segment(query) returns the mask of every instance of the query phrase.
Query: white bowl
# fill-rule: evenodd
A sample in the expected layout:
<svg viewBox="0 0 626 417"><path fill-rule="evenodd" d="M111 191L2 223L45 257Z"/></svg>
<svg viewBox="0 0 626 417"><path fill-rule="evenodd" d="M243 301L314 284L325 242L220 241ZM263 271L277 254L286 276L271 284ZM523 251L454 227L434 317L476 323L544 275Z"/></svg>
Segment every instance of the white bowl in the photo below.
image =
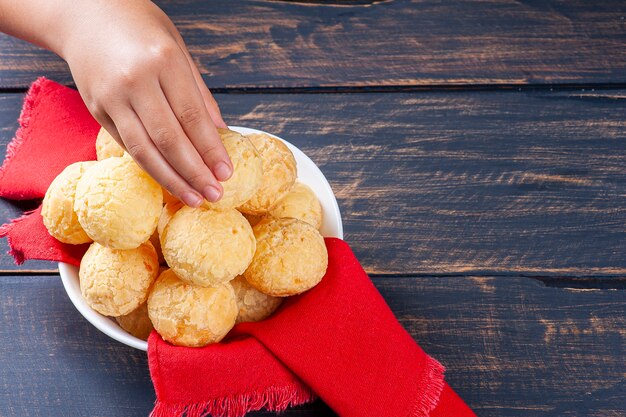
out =
<svg viewBox="0 0 626 417"><path fill-rule="evenodd" d="M343 227L339 208L333 192L326 178L312 160L296 147L283 139L270 134L284 142L294 154L297 163L298 175L298 180L307 185L316 193L321 203L323 214L323 221L320 232L323 236L343 238ZM92 324L98 329L112 338L126 345L146 351L148 343L131 335L121 328L114 319L100 314L87 305L81 295L78 274L78 268L72 265L64 263L59 263L59 271L63 285L70 299L79 312ZM232 126L229 128L245 135L253 133L267 133L258 130L241 127Z"/></svg>

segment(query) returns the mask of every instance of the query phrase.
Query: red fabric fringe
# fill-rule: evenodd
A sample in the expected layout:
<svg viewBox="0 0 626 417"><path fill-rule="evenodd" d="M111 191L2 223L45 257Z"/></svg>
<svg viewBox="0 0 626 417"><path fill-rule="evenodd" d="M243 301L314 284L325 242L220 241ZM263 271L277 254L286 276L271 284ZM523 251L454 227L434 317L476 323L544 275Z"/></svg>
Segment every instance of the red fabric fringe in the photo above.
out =
<svg viewBox="0 0 626 417"><path fill-rule="evenodd" d="M423 372L425 374L424 381L429 381L428 383L422 384L421 392L418 394L413 411L411 413L408 417L429 417L431 412L437 405L440 399L441 393L444 389L445 383L444 379L445 367L436 361L430 361L427 364Z"/></svg>
<svg viewBox="0 0 626 417"><path fill-rule="evenodd" d="M25 212L24 211L23 215L17 218L10 220L10 222L0 226L0 238L6 237L9 245L10 249L7 253L13 257L15 261L16 265L22 265L25 260L25 256L24 252L15 245L10 234L13 227L23 221L28 219L34 212L38 211L38 209L29 211Z"/></svg>
<svg viewBox="0 0 626 417"><path fill-rule="evenodd" d="M318 397L310 390L303 391L300 387L269 387L261 391L239 394L221 398L216 398L202 403L190 404L168 404L157 400L150 417L204 417L208 416L219 417L244 417L248 412L260 410L264 408L270 411L281 412L292 406L313 402Z"/></svg>

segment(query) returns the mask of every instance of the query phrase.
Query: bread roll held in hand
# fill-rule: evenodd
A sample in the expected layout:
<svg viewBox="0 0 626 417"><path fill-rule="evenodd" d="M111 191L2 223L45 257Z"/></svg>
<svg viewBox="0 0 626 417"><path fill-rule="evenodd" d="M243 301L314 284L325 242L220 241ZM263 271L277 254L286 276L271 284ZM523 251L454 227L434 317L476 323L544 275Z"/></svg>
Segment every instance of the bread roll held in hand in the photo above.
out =
<svg viewBox="0 0 626 417"><path fill-rule="evenodd" d="M148 313L156 331L167 341L173 344L182 346L197 347L220 341L230 330L234 326L238 311L234 290L230 284L221 284L215 287L203 287L192 285L180 279L170 268L162 273L158 278L148 299Z"/></svg>
<svg viewBox="0 0 626 417"><path fill-rule="evenodd" d="M223 194L220 200L216 202L208 202L206 199L203 204L205 207L215 209L228 209L235 208L249 200L257 191L261 185L263 177L262 170L262 160L256 149L249 139L236 132L226 129L217 129L233 166L233 174L227 181L221 182L223 189Z"/></svg>
<svg viewBox="0 0 626 417"><path fill-rule="evenodd" d="M254 254L256 245L252 229L247 221L240 213L233 209L223 210L212 210L204 208L193 208L185 206L175 212L160 234L163 255L167 263L180 278L190 283L202 286L216 286L229 281L244 271L249 264Z"/></svg>
<svg viewBox="0 0 626 417"><path fill-rule="evenodd" d="M250 285L243 276L239 276L230 282L235 292L239 312L237 319L237 323L242 322L254 322L263 320L271 315L281 304L282 298L270 296L259 291Z"/></svg>
<svg viewBox="0 0 626 417"><path fill-rule="evenodd" d="M102 126L96 138L96 153L98 161L106 159L112 157L120 157L124 155L124 150L106 130Z"/></svg>
<svg viewBox="0 0 626 417"><path fill-rule="evenodd" d="M76 187L78 182L88 168L94 165L95 161L89 161L85 162L76 162L66 167L51 183L45 195L42 205L42 212L43 222L50 234L59 241L69 244L79 244L91 242L92 240L83 229L74 210L74 206Z"/></svg>
<svg viewBox="0 0 626 417"><path fill-rule="evenodd" d="M288 194L278 201L268 214L274 217L279 218L289 217L298 219L310 224L319 230L322 223L322 210L321 205L316 195L307 185L296 182Z"/></svg>
<svg viewBox="0 0 626 417"><path fill-rule="evenodd" d="M157 276L159 268L156 252L151 243L147 242L134 249L125 250L111 249L94 242L82 258L79 271L79 277L82 296L90 307L104 315L117 317L128 314L140 306L147 299L149 290Z"/></svg>
<svg viewBox="0 0 626 417"><path fill-rule="evenodd" d="M146 340L153 329L153 326L148 315L147 303L145 301L137 308L126 315L115 317L115 319L122 329L139 339Z"/></svg>
<svg viewBox="0 0 626 417"><path fill-rule="evenodd" d="M265 134L252 134L247 136L260 154L262 159L262 164L263 176L261 186L251 199L240 206L239 210L249 214L260 215L265 213L273 207L275 203L287 194L295 182L297 175L297 168L295 158L287 146L280 140Z"/></svg>
<svg viewBox="0 0 626 417"><path fill-rule="evenodd" d="M129 157L111 157L96 163L84 173L77 185L74 206L79 222L89 237L104 246L116 249L133 249L147 241L155 230L162 207L162 188Z"/></svg>
<svg viewBox="0 0 626 417"><path fill-rule="evenodd" d="M258 290L266 294L280 297L298 294L308 290L319 283L325 274L328 263L328 254L323 238L313 226L300 220L289 218L266 218L259 222L253 229L257 244L255 253L251 263L244 273L246 281Z"/></svg>

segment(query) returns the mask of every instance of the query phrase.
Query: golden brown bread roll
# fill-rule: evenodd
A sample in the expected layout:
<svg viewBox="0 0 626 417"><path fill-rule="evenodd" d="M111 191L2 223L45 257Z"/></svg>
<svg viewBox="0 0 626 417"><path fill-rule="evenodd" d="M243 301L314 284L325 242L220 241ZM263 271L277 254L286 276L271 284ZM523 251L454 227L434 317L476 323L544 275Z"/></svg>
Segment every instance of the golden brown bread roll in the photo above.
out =
<svg viewBox="0 0 626 417"><path fill-rule="evenodd" d="M298 219L310 224L319 230L322 223L322 210L321 205L316 195L307 185L296 182L287 195L277 202L275 206L269 211L269 215L278 218L289 217Z"/></svg>
<svg viewBox="0 0 626 417"><path fill-rule="evenodd" d="M299 294L313 287L319 283L325 274L328 262L327 250L323 239L319 232L311 225L300 220L289 218L276 219L272 218L266 218L257 224L253 229L257 244L256 250L252 262L243 275L248 283L258 290L266 294L279 297Z"/></svg>
<svg viewBox="0 0 626 417"><path fill-rule="evenodd" d="M42 212L43 222L50 234L58 240L64 243L73 244L79 244L91 242L92 240L83 229L74 210L75 195L77 183L86 171L96 163L93 161L79 162L67 166L52 182L45 195L42 205Z"/></svg>
<svg viewBox="0 0 626 417"><path fill-rule="evenodd" d="M273 207L275 203L288 193L295 182L297 175L297 168L295 158L287 146L280 140L265 134L252 134L247 136L260 154L262 159L262 167L263 173L261 186L251 199L239 207L240 211L250 214L259 215L264 214Z"/></svg>
<svg viewBox="0 0 626 417"><path fill-rule="evenodd" d="M257 290L248 283L243 276L239 276L230 282L234 290L236 295L239 312L237 319L237 323L242 322L254 322L263 320L271 315L281 304L282 298L270 296Z"/></svg>
<svg viewBox="0 0 626 417"><path fill-rule="evenodd" d="M230 330L234 326L238 311L234 291L231 285L227 283L214 287L200 287L185 282L177 277L173 270L169 269L162 273L158 278L148 299L148 314L157 332L167 341L175 345L197 347L220 341Z"/></svg>
<svg viewBox="0 0 626 417"><path fill-rule="evenodd" d="M234 209L224 210L211 210L204 208L193 208L183 205L171 218L160 234L163 254L167 263L182 280L201 286L216 286L229 281L244 271L249 264L255 251L255 240L251 227L244 217Z"/></svg>
<svg viewBox="0 0 626 417"><path fill-rule="evenodd" d="M136 337L143 340L147 340L153 328L153 326L148 315L147 303L145 301L136 309L126 315L115 317L115 319L122 329Z"/></svg>
<svg viewBox="0 0 626 417"><path fill-rule="evenodd" d="M96 163L83 174L77 185L74 206L79 222L89 237L104 246L119 249L129 249L136 248L148 240L155 230L162 207L162 188L130 158L122 157L111 157Z"/></svg>
<svg viewBox="0 0 626 417"><path fill-rule="evenodd" d="M116 317L128 314L140 306L148 296L148 292L158 273L159 267L156 253L151 243L147 242L134 249L125 250L111 249L94 242L82 258L79 271L79 277L82 296L90 307L104 315Z"/></svg>
<svg viewBox="0 0 626 417"><path fill-rule="evenodd" d="M222 210L235 208L249 200L257 191L261 185L263 177L262 164L262 160L256 149L249 139L236 132L226 129L218 129L224 146L228 154L233 166L233 174L227 181L221 182L223 189L223 194L220 200L216 202L209 202L204 199L203 207Z"/></svg>
<svg viewBox="0 0 626 417"><path fill-rule="evenodd" d="M106 130L102 126L96 138L96 152L98 161L106 159L112 157L120 157L124 155L124 150Z"/></svg>

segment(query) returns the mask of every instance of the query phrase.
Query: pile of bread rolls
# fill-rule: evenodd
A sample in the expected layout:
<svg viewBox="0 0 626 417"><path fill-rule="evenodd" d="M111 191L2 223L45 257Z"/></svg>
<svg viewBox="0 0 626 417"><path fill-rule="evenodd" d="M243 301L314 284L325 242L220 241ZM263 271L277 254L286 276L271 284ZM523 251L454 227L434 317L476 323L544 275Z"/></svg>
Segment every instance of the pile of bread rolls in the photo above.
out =
<svg viewBox="0 0 626 417"><path fill-rule="evenodd" d="M115 318L122 329L145 340L153 328L166 340L175 345L197 347L220 341L237 322L264 320L276 310L284 297L302 293L318 284L326 272L328 256L320 231L322 212L318 199L309 187L297 182L296 162L292 153L281 141L264 134L243 135L227 129L219 129L220 136L233 164L234 170L230 179L222 183L224 196L216 203L205 201L200 208L188 207L170 195L132 160L105 130L101 129L96 142L97 161L77 162L65 168L50 185L43 202L42 213L44 224L53 237L67 244L91 243L81 262L79 273L81 293L88 305L100 313Z"/></svg>

